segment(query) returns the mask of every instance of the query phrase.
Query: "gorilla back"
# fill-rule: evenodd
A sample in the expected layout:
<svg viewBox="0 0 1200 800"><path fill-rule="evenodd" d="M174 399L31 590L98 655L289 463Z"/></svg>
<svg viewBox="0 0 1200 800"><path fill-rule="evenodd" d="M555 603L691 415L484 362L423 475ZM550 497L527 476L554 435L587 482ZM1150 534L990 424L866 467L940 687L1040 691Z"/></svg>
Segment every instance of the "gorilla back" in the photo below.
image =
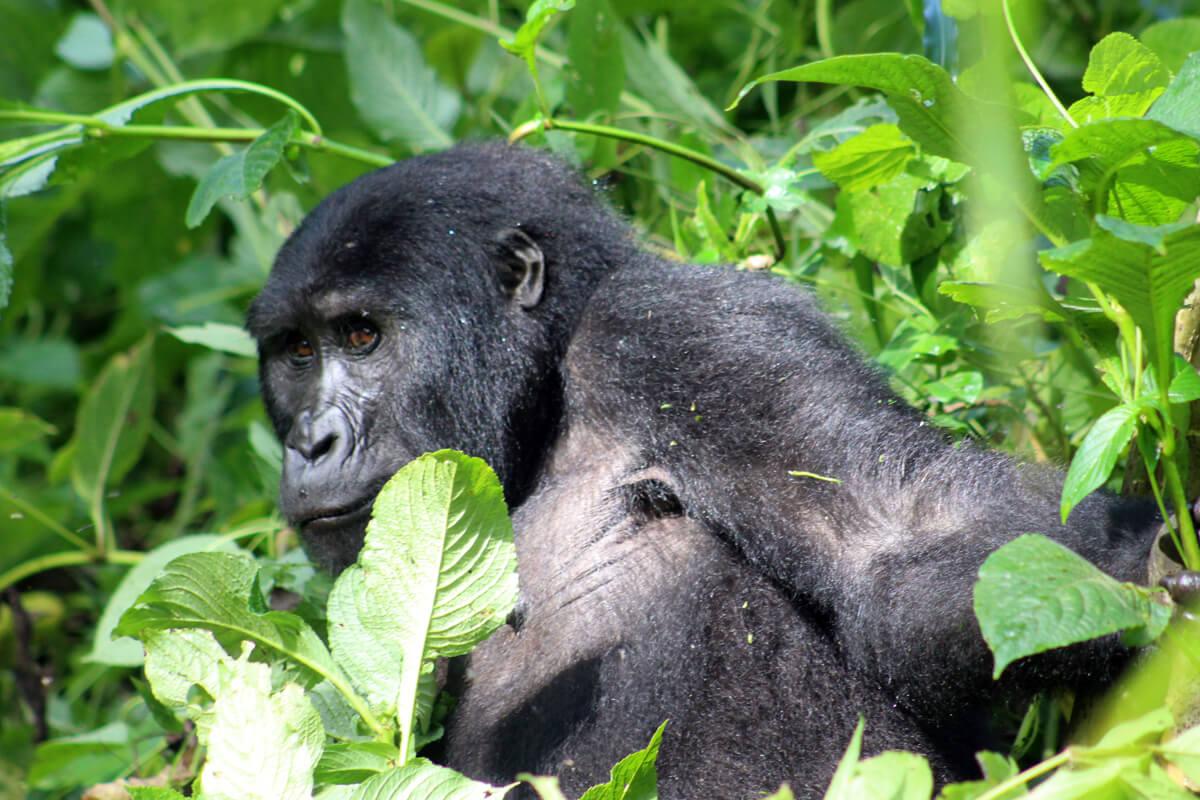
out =
<svg viewBox="0 0 1200 800"><path fill-rule="evenodd" d="M579 793L670 718L658 763L662 797L751 797L788 779L801 796L821 793L860 713L867 717L867 752L900 747L929 755L941 780L971 776L973 750L990 744L983 718L994 703L1024 698L1033 688L1105 680L1124 658L1111 640L1027 658L997 684L972 611L972 582L986 554L1019 534L1039 531L1064 543L1121 580L1144 580L1149 547L1160 522L1146 504L1095 494L1058 524L1059 474L968 445L957 447L896 398L831 325L808 293L764 275L668 262L638 249L628 228L566 167L539 152L488 143L412 159L360 178L322 201L286 243L247 321L260 346L263 397L285 450L280 506L316 560L336 571L355 559L374 494L396 469L422 452L450 447L485 458L498 472L514 515L522 597L513 618L452 673L451 688L461 698L441 747L441 759L475 777L504 782L520 771L559 773L568 792Z"/></svg>

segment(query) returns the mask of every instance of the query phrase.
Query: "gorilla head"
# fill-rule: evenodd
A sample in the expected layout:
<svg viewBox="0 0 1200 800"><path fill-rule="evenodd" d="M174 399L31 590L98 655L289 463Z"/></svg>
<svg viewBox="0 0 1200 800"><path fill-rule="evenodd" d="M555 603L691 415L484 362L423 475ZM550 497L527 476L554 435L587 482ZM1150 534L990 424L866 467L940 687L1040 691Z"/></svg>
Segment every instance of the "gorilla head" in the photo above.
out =
<svg viewBox="0 0 1200 800"><path fill-rule="evenodd" d="M547 156L495 145L443 153L381 169L328 196L282 247L267 283L249 310L247 326L260 345L260 373L266 407L284 447L281 511L300 532L311 556L336 572L355 559L375 494L398 468L424 452L450 447L484 458L500 475L510 505L518 505L528 493L539 463L556 432L562 393L557 367L574 324L596 282L634 253L626 228L596 203L574 174Z"/></svg>

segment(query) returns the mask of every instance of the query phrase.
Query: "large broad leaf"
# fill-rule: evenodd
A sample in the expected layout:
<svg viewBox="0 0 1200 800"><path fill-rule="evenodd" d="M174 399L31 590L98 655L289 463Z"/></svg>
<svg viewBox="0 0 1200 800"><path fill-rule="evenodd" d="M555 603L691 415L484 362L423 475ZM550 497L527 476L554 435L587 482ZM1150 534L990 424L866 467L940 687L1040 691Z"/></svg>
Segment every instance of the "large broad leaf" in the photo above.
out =
<svg viewBox="0 0 1200 800"><path fill-rule="evenodd" d="M432 669L435 658L463 655L502 624L516 600L517 581L512 529L497 477L484 462L452 451L424 455L400 470L379 493L358 563L343 572L334 588L329 607L330 640L337 659L374 704L395 710L407 743L411 733L427 724L433 701Z"/></svg>
<svg viewBox="0 0 1200 800"><path fill-rule="evenodd" d="M1111 296L1131 315L1146 337L1159 375L1171 375L1175 315L1200 273L1200 226L1184 223L1152 227L1137 225L1106 217L1097 217L1098 226L1092 237L1061 248L1044 251L1039 254L1042 264L1048 269L1095 284Z"/></svg>
<svg viewBox="0 0 1200 800"><path fill-rule="evenodd" d="M223 323L206 322L201 325L183 326L176 328L167 328L167 332L184 342L199 344L211 349L235 355L254 358L257 354L257 347L254 340L242 327Z"/></svg>
<svg viewBox="0 0 1200 800"><path fill-rule="evenodd" d="M146 673L156 697L178 714L195 722L200 743L208 748L200 778L201 796L215 800L240 800L244 798L280 798L286 800L304 800L311 797L314 770L323 749L325 736L320 717L298 684L286 683L277 691L272 691L272 666L247 660L254 645L244 642L242 658L231 658L208 630L152 631L144 637L147 650Z"/></svg>
<svg viewBox="0 0 1200 800"><path fill-rule="evenodd" d="M442 84L436 73L424 60L420 43L413 36L390 19L382 6L369 0L349 0L343 8L341 23L346 37L345 52L353 103L364 120L379 137L386 141L399 141L416 151L444 148L454 143L450 131L458 117L461 106L459 95Z"/></svg>
<svg viewBox="0 0 1200 800"><path fill-rule="evenodd" d="M320 677L342 680L324 643L298 615L281 611L267 611L257 585L258 566L249 557L217 552L203 552L182 556L169 563L152 585L139 597L135 606L124 613L115 630L116 634L144 638L149 630L199 628L212 631L229 652L237 652L240 642L248 641L270 648Z"/></svg>
<svg viewBox="0 0 1200 800"><path fill-rule="evenodd" d="M1158 636L1170 620L1171 608L1164 592L1118 582L1070 550L1041 535L1023 535L993 552L982 564L974 591L974 608L983 635L995 657L994 677L999 677L1006 666L1019 658L1124 630L1131 641L1146 642Z"/></svg>
<svg viewBox="0 0 1200 800"><path fill-rule="evenodd" d="M226 537L210 534L200 534L174 539L152 550L126 574L112 594L97 624L93 648L84 659L114 666L136 666L143 663L144 653L142 645L130 637L113 638L113 633L123 612L128 609L151 584L154 579L167 564L184 554L217 550L237 553L238 547Z"/></svg>

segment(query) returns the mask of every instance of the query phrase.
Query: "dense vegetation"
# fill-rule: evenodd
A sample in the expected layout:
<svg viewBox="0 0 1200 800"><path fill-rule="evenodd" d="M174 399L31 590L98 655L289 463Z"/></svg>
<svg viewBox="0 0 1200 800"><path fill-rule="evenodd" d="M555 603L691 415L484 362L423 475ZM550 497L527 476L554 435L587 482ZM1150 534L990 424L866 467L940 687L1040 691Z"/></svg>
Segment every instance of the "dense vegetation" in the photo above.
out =
<svg viewBox="0 0 1200 800"><path fill-rule="evenodd" d="M1193 361L1200 324L1187 299L1200 268L1200 52L1200 2L908 2L539 2L530 11L489 2L330 0L104 1L0 0L0 501L6 522L0 544L0 795L78 796L84 787L134 777L181 789L212 762L236 772L237 722L217 705L279 722L277 745L253 759L278 759L287 788L260 786L261 796L351 795L410 796L409 776L390 770L438 728L422 665L487 633L486 625L440 646L373 629L354 606L353 570L337 586L311 569L273 510L280 455L257 398L254 352L239 323L282 238L319 197L369 168L464 138L513 135L585 166L652 243L693 262L731 262L813 285L850 333L893 375L896 389L938 424L1034 460L1071 465L1063 512L1097 486L1153 495L1174 508L1200 493L1190 416L1200 392ZM1185 702L1178 673L1194 658L1187 631L1169 627L1166 646L1122 697L1123 718L1097 713L1092 748L1061 750L1063 697L1036 704L1010 754L984 757L987 782L947 788L946 797L999 797L1064 764L1038 791L1044 796L1187 797L1182 776L1200 783L1200 732L1170 738ZM997 673L1018 656L1117 629L1141 643L1161 633L1170 615L1162 595L1104 582L1041 539L1023 539L988 561L975 597L982 625L997 654ZM928 772L915 756L894 754L858 764L854 747L829 794L857 798L872 781L886 797L929 797ZM395 685L375 685L366 643L392 634L406 654ZM1082 621L1037 615L1061 592L1088 587ZM653 747L624 765L623 780L648 797ZM1200 549L1186 514L1174 534L1184 563L1200 569ZM442 454L446 480L487 480L483 466ZM164 685L174 659L208 663L185 684ZM326 618L360 625L359 642L325 640ZM252 796L246 786L206 778L206 796ZM287 592L293 611L264 614L266 598ZM500 610L512 566L491 575ZM502 547L504 522L485 508L492 536ZM422 608L436 618L436 573ZM483 788L461 785L443 796L482 796ZM452 502L452 489L406 502ZM399 502L377 527L387 530L407 506Z"/></svg>

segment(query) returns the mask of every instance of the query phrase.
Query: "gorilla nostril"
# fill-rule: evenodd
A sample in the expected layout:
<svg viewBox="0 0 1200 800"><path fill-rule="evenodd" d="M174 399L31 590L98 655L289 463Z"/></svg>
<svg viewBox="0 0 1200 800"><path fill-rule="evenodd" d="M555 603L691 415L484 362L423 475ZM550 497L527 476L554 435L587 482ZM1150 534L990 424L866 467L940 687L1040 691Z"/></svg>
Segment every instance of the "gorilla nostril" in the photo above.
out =
<svg viewBox="0 0 1200 800"><path fill-rule="evenodd" d="M300 454L307 462L314 463L319 461L334 449L338 441L338 434L331 431L325 431L313 430L311 426L294 429L292 436L288 436L287 443L288 448Z"/></svg>
<svg viewBox="0 0 1200 800"><path fill-rule="evenodd" d="M329 433L315 443L310 452L305 454L308 460L315 462L319 460L332 450L337 440L336 434Z"/></svg>

